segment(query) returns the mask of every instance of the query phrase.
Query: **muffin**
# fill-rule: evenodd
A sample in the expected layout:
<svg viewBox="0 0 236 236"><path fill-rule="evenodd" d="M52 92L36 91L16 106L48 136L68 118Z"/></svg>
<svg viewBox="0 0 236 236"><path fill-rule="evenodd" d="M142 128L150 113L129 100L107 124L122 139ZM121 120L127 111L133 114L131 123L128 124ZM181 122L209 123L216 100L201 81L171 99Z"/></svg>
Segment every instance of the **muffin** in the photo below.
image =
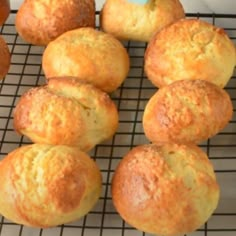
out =
<svg viewBox="0 0 236 236"><path fill-rule="evenodd" d="M76 148L64 146L54 146L38 144L35 144L21 147L9 153L0 163L0 214L13 222L33 227L38 227L45 228L55 226L77 220L89 212L97 202L101 193L101 187L102 183L100 170L93 160L85 153Z"/></svg>
<svg viewBox="0 0 236 236"><path fill-rule="evenodd" d="M16 19L15 23L16 29L20 36L27 42L36 45L46 45L60 35L67 31L78 28L83 27L95 27L95 0L50 0L52 1L44 0L25 0L19 9L16 15Z"/></svg>
<svg viewBox="0 0 236 236"><path fill-rule="evenodd" d="M201 20L195 19L183 19L165 28L159 33L155 34L149 44L145 53L145 71L148 78L156 87L163 87L177 80L185 80L200 79L208 81L217 85L220 87L225 87L232 75L236 64L236 51L234 45L224 30Z"/></svg>
<svg viewBox="0 0 236 236"><path fill-rule="evenodd" d="M102 9L100 16L100 24L102 29L106 32L111 34L120 39L132 40L148 42L150 40L154 33L159 31L166 26L180 19L185 17L184 10L179 0L149 0L144 4L139 4L139 1L121 0L106 0Z"/></svg>
<svg viewBox="0 0 236 236"><path fill-rule="evenodd" d="M205 223L209 218L218 205L219 195L219 187L214 172L213 167L205 153L199 147L192 145L187 145L169 144L162 146L147 144L132 149L121 161L115 171L112 181L112 197L115 207L120 215L127 223L141 231L156 235L174 236L189 233L195 230Z"/></svg>
<svg viewBox="0 0 236 236"><path fill-rule="evenodd" d="M10 66L10 62L11 58L9 49L3 37L0 34L0 80L1 80L5 77L9 70Z"/></svg>
<svg viewBox="0 0 236 236"><path fill-rule="evenodd" d="M14 112L14 118L13 122L15 130L20 134L25 135L35 143L39 143L55 145L59 145L78 146L82 151L87 151L91 149L96 145L112 137L116 131L118 124L118 112L116 106L107 94L96 88L92 85L76 79L67 77L65 78L54 78L50 79L47 85L33 88L23 94L16 106Z"/></svg>
<svg viewBox="0 0 236 236"><path fill-rule="evenodd" d="M123 45L116 39L110 35L91 28L82 28L67 32L49 44L43 54L42 62L42 66L46 76L49 79L56 76L73 76L89 82L100 89L106 92L111 92L117 89L125 79L129 71L129 57L127 52Z"/></svg>
<svg viewBox="0 0 236 236"><path fill-rule="evenodd" d="M0 0L0 26L4 24L4 23L7 19L10 13L10 4L9 0Z"/></svg>
<svg viewBox="0 0 236 236"><path fill-rule="evenodd" d="M152 142L159 144L162 144L170 142L181 143L200 143L215 135L223 129L228 123L232 117L233 113L233 106L229 96L225 90L209 82L202 80L185 80L181 81L177 81L158 90L150 99L146 105L143 117L143 126L146 137Z"/></svg>

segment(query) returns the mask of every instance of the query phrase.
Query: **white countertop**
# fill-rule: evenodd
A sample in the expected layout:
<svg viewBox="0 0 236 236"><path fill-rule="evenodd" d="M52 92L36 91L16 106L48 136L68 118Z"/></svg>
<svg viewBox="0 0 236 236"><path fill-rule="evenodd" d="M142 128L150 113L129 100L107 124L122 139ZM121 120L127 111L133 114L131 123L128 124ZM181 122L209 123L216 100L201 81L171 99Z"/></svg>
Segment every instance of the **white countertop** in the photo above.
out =
<svg viewBox="0 0 236 236"><path fill-rule="evenodd" d="M236 13L236 0L223 0L225 1L219 0L200 0L196 1L190 0L180 0L184 7L186 12L201 12L205 13L209 12L222 13ZM12 9L18 9L23 0L10 0ZM96 10L100 10L105 0L96 0Z"/></svg>

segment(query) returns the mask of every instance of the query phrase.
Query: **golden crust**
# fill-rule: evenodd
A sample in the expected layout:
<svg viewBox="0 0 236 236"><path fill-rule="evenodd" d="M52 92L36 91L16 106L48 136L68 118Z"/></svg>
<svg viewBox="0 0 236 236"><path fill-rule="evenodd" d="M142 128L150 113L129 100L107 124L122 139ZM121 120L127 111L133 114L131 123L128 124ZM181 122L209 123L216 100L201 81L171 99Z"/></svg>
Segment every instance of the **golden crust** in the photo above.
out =
<svg viewBox="0 0 236 236"><path fill-rule="evenodd" d="M7 19L10 13L10 4L9 0L1 0L0 3L0 26L4 24L4 23Z"/></svg>
<svg viewBox="0 0 236 236"><path fill-rule="evenodd" d="M0 36L0 80L4 78L8 72L10 67L10 60L11 58L9 49L5 41L1 35Z"/></svg>
<svg viewBox="0 0 236 236"><path fill-rule="evenodd" d="M54 146L38 144L34 144L18 148L7 155L7 157L0 162L0 213L8 219L20 224L35 227L49 227L58 225L76 220L89 212L96 203L101 193L101 175L98 167L92 159L85 153L76 148L64 146Z"/></svg>
<svg viewBox="0 0 236 236"><path fill-rule="evenodd" d="M123 45L111 35L92 29L94 28L82 28L67 32L49 44L44 52L42 62L43 69L47 78L58 76L74 76L89 82L104 91L111 92L117 89L125 79L129 71L129 57L127 52Z"/></svg>
<svg viewBox="0 0 236 236"><path fill-rule="evenodd" d="M16 106L14 113L14 127L17 132L26 136L36 143L43 143L47 144L77 146L86 151L92 149L96 144L100 143L109 138L114 134L118 126L118 112L114 103L107 94L89 84L82 82L77 79L66 77L68 78L54 78L50 79L47 85L31 89L23 95Z"/></svg>
<svg viewBox="0 0 236 236"><path fill-rule="evenodd" d="M17 12L15 25L18 32L21 37L26 41L33 44L38 45L46 45L60 35L67 31L81 27L95 27L95 1L93 0L29 0L25 0Z"/></svg>
<svg viewBox="0 0 236 236"><path fill-rule="evenodd" d="M177 80L192 79L200 79L209 81L221 87L226 85L233 73L234 68L236 64L236 52L233 44L223 29L214 26L206 22L195 19L183 19L173 24L154 36L148 46L145 55L145 70L148 77L155 86L162 87L171 83Z"/></svg>
<svg viewBox="0 0 236 236"><path fill-rule="evenodd" d="M216 208L219 200L219 187L217 183L213 168L205 153L199 147L192 145L184 145L170 144L160 147L154 145L149 144L136 147L129 152L121 161L118 166L113 177L112 184L112 196L114 204L121 217L131 225L138 229L149 233L168 236L181 235L195 230L206 222Z"/></svg>
<svg viewBox="0 0 236 236"><path fill-rule="evenodd" d="M126 39L131 40L144 41L148 42L151 38L154 33L160 30L166 26L180 19L185 17L184 9L181 4L178 0L149 0L145 5L133 3L128 0L106 0L102 9L100 16L100 24L102 29L106 32L111 34L120 39Z"/></svg>
<svg viewBox="0 0 236 236"><path fill-rule="evenodd" d="M167 86L160 89L154 94L146 105L143 117L143 125L144 131L148 139L155 143L160 144L170 142L183 143L187 143L191 142L198 143L207 139L215 135L227 125L233 114L233 106L229 96L226 91L211 83L201 80L185 80L181 81L177 81Z"/></svg>

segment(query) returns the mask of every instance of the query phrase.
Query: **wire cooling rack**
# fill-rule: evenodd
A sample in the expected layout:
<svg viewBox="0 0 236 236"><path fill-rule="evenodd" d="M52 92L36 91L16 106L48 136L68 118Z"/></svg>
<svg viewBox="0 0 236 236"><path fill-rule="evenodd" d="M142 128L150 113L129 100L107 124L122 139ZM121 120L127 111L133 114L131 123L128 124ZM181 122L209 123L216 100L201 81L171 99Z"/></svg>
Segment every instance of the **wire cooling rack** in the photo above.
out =
<svg viewBox="0 0 236 236"><path fill-rule="evenodd" d="M91 156L95 158L101 169L103 177L103 189L102 194L95 208L86 216L78 221L68 224L49 229L34 229L15 224L0 216L0 236L48 236L111 236L133 236L148 235L133 228L121 219L114 208L110 193L111 178L118 163L123 156L134 146L148 142L144 135L142 127L142 116L146 103L150 97L156 90L146 78L143 67L143 57L147 44L134 42L124 42L131 59L131 67L129 75L124 83L112 96L119 110L120 120L119 128L115 136L109 141L98 146L91 152ZM30 45L24 42L17 34L14 26L14 22L16 11L12 11L10 16L4 26L0 28L1 33L7 42L12 55L12 59L10 71L4 80L0 82L0 160L14 149L22 145L31 143L27 138L18 135L14 132L12 124L13 118L13 110L20 96L28 89L45 83L44 75L41 65L41 59L44 48ZM236 72L228 84L226 89L231 96L232 101L234 105L234 116L230 123L223 131L213 138L202 144L201 146L207 153L214 165L217 178L221 188L221 196L218 208L206 224L201 228L188 236L236 236L236 116L235 112L236 106ZM195 18L199 18L214 24L225 29L233 41L236 42L236 15L190 13L186 17Z"/></svg>

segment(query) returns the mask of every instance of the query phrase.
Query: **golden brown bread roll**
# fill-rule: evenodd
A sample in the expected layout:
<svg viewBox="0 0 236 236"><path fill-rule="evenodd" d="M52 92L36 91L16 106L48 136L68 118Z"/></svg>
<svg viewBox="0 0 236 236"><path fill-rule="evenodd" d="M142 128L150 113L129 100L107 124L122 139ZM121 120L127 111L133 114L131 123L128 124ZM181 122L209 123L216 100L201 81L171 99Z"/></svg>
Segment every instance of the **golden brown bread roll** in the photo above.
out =
<svg viewBox="0 0 236 236"><path fill-rule="evenodd" d="M180 19L185 17L184 10L179 0L149 0L144 4L138 4L139 0L134 1L128 0L106 0L102 9L100 16L100 24L102 29L106 32L111 34L120 39L124 39L148 42L151 38L154 33L160 30L166 26Z"/></svg>
<svg viewBox="0 0 236 236"><path fill-rule="evenodd" d="M10 67L10 62L11 58L9 49L3 37L0 34L0 80L4 78L8 72Z"/></svg>
<svg viewBox="0 0 236 236"><path fill-rule="evenodd" d="M74 76L87 81L104 91L111 92L117 89L125 79L129 71L129 57L127 52L123 45L116 39L110 35L91 28L82 28L71 31L65 33L49 44L43 54L42 63L43 69L47 78L58 76Z"/></svg>
<svg viewBox="0 0 236 236"><path fill-rule="evenodd" d="M140 230L152 234L169 236L182 235L194 231L206 222L216 208L219 200L219 187L217 183L213 168L205 153L199 147L192 145L187 145L168 144L160 147L148 144L133 148L121 161L115 171L112 182L112 196L114 204L118 212L124 220L134 227Z"/></svg>
<svg viewBox="0 0 236 236"><path fill-rule="evenodd" d="M0 26L3 25L3 24L7 19L10 13L10 4L9 0L0 0Z"/></svg>
<svg viewBox="0 0 236 236"><path fill-rule="evenodd" d="M80 218L89 212L96 203L99 198L101 191L101 174L98 167L92 159L85 153L76 148L64 146L54 146L37 144L24 146L17 149L8 154L0 163L0 213L10 220L20 224L35 227L50 227L74 221Z"/></svg>
<svg viewBox="0 0 236 236"><path fill-rule="evenodd" d="M14 127L17 132L26 136L36 143L40 143L58 145L78 146L82 150L87 151L91 149L96 145L111 137L115 132L118 126L118 112L114 103L107 94L91 85L73 78L65 77L67 78L51 78L47 85L30 89L20 99L14 111Z"/></svg>
<svg viewBox="0 0 236 236"><path fill-rule="evenodd" d="M213 83L221 87L226 85L233 73L234 68L236 64L236 52L233 44L223 29L214 26L201 20L193 19L183 19L162 30L162 31L154 36L150 42L145 53L145 69L147 76L154 85L158 87L162 87L171 83L177 80L192 79L202 79Z"/></svg>
<svg viewBox="0 0 236 236"><path fill-rule="evenodd" d="M233 106L229 96L224 90L213 84L202 80L184 80L182 81L177 81L169 85L158 90L151 98L148 102L145 108L143 118L143 125L144 131L148 139L154 143L161 144L170 142L183 143L187 143L191 142L198 143L207 139L215 135L227 125L233 114Z"/></svg>
<svg viewBox="0 0 236 236"><path fill-rule="evenodd" d="M25 0L18 10L16 17L15 25L18 32L21 37L26 41L33 44L38 45L46 45L64 32L81 27L95 27L95 0L50 0L52 1L44 0Z"/></svg>

